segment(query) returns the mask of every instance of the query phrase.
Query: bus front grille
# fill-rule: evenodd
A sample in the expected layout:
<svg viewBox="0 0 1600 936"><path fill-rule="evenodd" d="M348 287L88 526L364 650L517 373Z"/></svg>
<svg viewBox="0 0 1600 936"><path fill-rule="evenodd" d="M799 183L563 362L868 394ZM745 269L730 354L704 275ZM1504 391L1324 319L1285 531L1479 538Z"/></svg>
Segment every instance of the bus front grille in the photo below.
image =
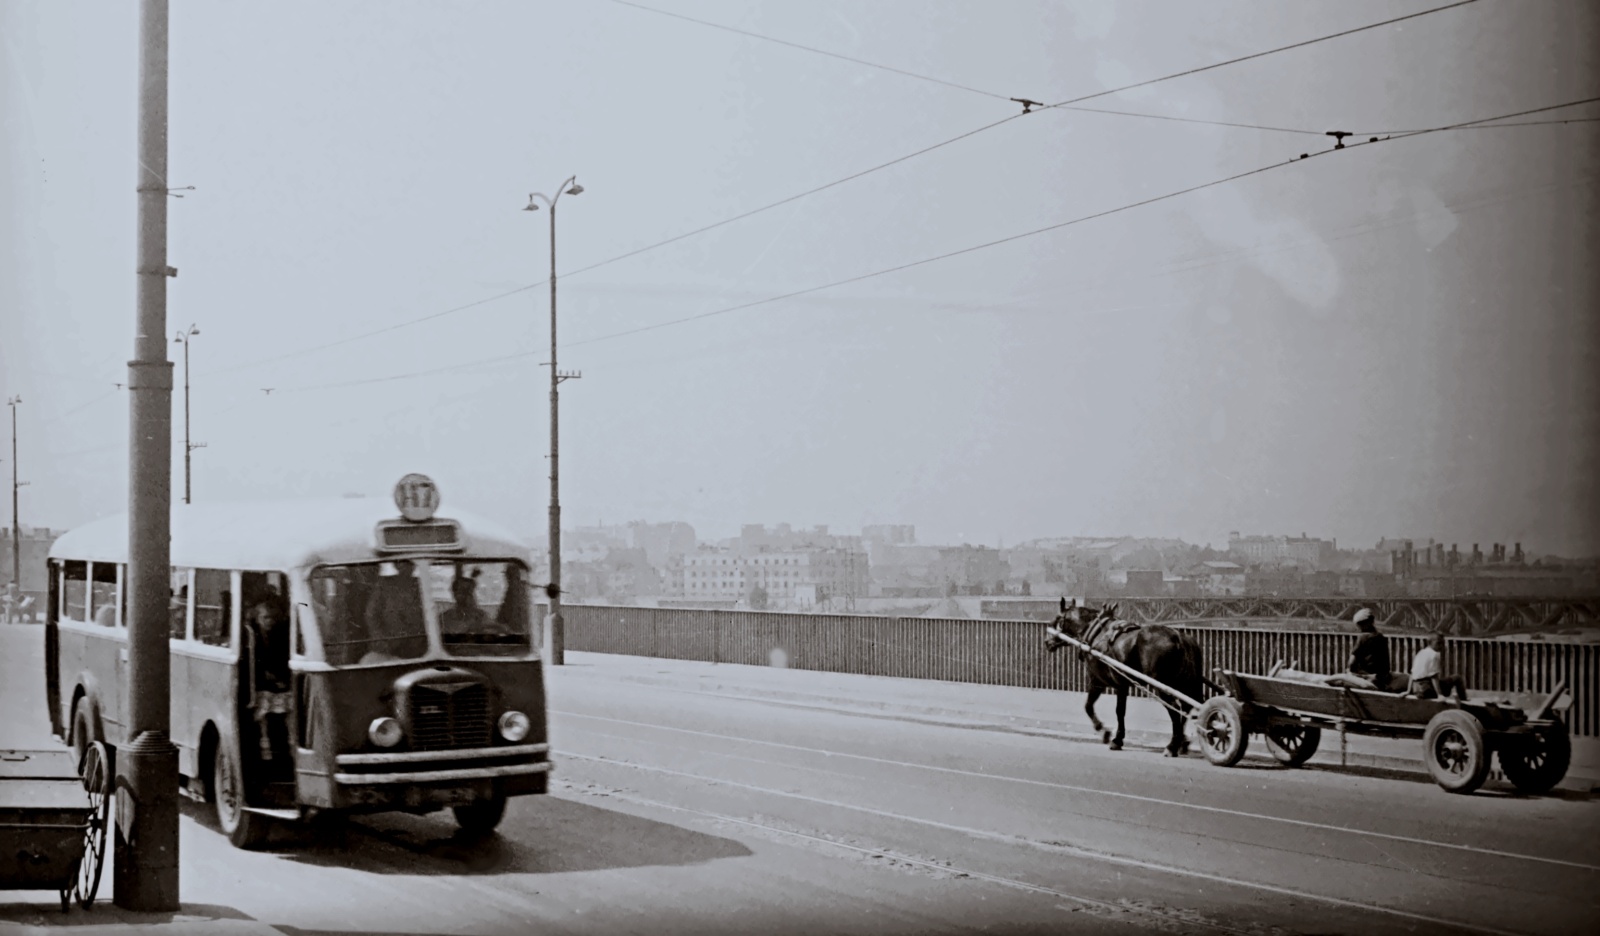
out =
<svg viewBox="0 0 1600 936"><path fill-rule="evenodd" d="M439 750L488 746L493 738L488 688L480 684L433 685L418 685L411 688L411 745L414 750Z"/></svg>

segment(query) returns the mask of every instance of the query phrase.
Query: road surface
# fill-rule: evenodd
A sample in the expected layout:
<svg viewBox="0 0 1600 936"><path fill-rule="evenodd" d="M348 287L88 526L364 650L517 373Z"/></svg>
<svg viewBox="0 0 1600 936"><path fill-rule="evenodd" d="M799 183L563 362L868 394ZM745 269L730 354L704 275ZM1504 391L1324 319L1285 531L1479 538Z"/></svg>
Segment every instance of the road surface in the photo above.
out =
<svg viewBox="0 0 1600 936"><path fill-rule="evenodd" d="M891 704L900 680L830 676L823 694L815 673L571 654L549 677L556 773L551 796L514 800L497 835L482 843L459 840L447 815L366 818L327 838L285 825L264 852L231 849L203 806L186 803L181 828L183 921L253 922L286 933L1059 933L1595 933L1600 911L1600 804L1576 795L1528 799L1491 791L1468 797L1448 795L1426 780L1331 768L1287 770L1255 761L1227 771L1136 744L1121 752L1047 731L904 717ZM44 743L40 627L0 627L0 747ZM59 923L53 894L0 894L0 919L38 927ZM159 928L171 920L109 917ZM854 685L871 705L840 698ZM1061 693L1064 708L1077 712L1080 698Z"/></svg>

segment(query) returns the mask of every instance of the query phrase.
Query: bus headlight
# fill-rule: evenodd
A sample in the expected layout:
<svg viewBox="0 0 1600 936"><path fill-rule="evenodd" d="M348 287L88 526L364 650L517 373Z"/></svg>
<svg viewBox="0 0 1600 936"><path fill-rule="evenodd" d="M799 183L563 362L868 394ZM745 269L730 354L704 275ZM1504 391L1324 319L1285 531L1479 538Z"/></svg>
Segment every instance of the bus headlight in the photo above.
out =
<svg viewBox="0 0 1600 936"><path fill-rule="evenodd" d="M501 737L510 742L517 742L526 738L531 728L531 723L528 717L520 711L508 710L501 715L498 721L498 729Z"/></svg>
<svg viewBox="0 0 1600 936"><path fill-rule="evenodd" d="M377 746L387 748L392 747L399 743L403 735L402 729L398 721L391 717L379 717L370 723L368 732L370 740Z"/></svg>

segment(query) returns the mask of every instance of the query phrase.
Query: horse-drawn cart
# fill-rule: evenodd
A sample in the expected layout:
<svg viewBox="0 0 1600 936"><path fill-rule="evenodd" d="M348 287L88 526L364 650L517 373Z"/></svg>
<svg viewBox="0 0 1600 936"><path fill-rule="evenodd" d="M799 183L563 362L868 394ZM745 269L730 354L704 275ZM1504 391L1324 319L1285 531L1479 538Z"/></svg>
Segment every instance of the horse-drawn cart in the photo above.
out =
<svg viewBox="0 0 1600 936"><path fill-rule="evenodd" d="M57 890L64 913L74 899L87 910L95 900L105 856L112 776L106 748L97 741L88 747L80 764L69 750L0 750L0 890Z"/></svg>
<svg viewBox="0 0 1600 936"><path fill-rule="evenodd" d="M1219 682L1200 678L1213 694L1202 701L1200 689L1185 693L1117 659L1068 630L1053 625L1046 628L1047 650L1069 645L1129 682L1143 687L1178 719L1188 717L1206 760L1220 766L1233 766L1245 755L1250 734L1262 735L1269 753L1286 766L1302 766L1317 752L1323 729L1374 736L1423 740L1423 761L1436 782L1447 791L1470 794L1488 779L1492 759L1497 756L1503 774L1519 791L1534 795L1546 793L1562 781L1570 764L1571 746L1564 714L1573 702L1563 680L1550 693L1475 693L1470 700L1432 699L1337 684L1338 678L1278 669L1265 676L1218 670ZM1074 609L1063 602L1062 624ZM1103 608L1093 620L1097 622L1109 616Z"/></svg>
<svg viewBox="0 0 1600 936"><path fill-rule="evenodd" d="M1505 777L1523 793L1542 794L1555 787L1565 776L1571 757L1570 739L1562 715L1572 702L1563 681L1550 694L1490 693L1468 700L1434 699L1328 684L1325 677L1244 674L1223 670L1220 674L1226 692L1207 699L1198 709L1196 732L1204 755L1213 765L1232 766L1245 754L1249 734L1261 734L1274 757L1288 766L1301 766L1316 752L1323 728L1358 734L1423 740L1423 761L1438 784L1450 792L1471 793L1489 778L1491 755L1497 755Z"/></svg>

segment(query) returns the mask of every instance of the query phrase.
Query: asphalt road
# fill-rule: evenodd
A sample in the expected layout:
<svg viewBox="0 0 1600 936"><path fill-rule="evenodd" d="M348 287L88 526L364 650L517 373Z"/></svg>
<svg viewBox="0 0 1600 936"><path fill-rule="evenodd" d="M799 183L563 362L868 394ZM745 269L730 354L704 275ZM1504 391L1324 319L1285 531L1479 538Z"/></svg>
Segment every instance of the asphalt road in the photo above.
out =
<svg viewBox="0 0 1600 936"><path fill-rule="evenodd" d="M1221 771L1198 758L1166 759L1150 747L1114 753L1089 740L900 717L889 703L895 681L831 677L829 701L805 697L810 674L770 670L572 654L549 678L557 776L551 796L514 801L497 836L477 843L458 839L446 816L364 818L332 838L285 826L266 852L231 849L202 806L186 803L181 832L184 920L257 921L287 933L1045 933L1594 933L1600 909L1600 804L1581 797L1450 796L1429 782L1332 768L1287 770L1259 763ZM44 733L37 627L0 628L0 746L37 744ZM52 894L0 894L0 919L49 926L58 916ZM836 697L854 679L870 681L875 704L853 710ZM781 678L784 693L760 693Z"/></svg>

